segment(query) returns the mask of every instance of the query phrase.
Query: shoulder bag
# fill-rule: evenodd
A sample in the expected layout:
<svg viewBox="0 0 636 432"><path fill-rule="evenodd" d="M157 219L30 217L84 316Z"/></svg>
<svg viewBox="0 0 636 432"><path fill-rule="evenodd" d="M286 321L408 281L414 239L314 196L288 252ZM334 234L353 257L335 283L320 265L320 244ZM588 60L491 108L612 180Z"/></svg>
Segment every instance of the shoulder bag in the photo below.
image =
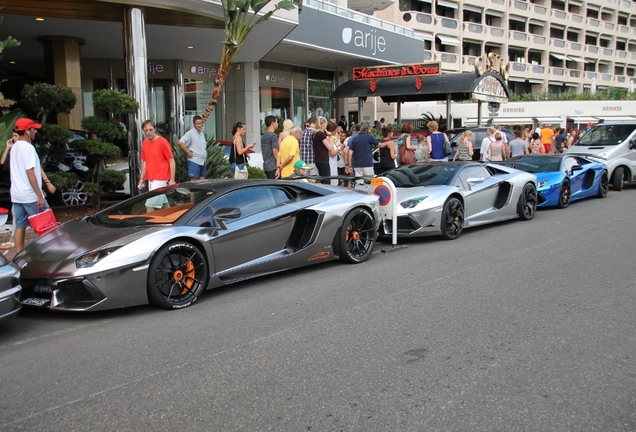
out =
<svg viewBox="0 0 636 432"><path fill-rule="evenodd" d="M450 156L452 152L452 149L450 143L447 139L444 133L444 141L443 150L446 156Z"/></svg>
<svg viewBox="0 0 636 432"><path fill-rule="evenodd" d="M400 163L404 165L416 163L416 158L414 149L408 149L407 147L406 138L403 139L403 144L399 146L399 151Z"/></svg>
<svg viewBox="0 0 636 432"><path fill-rule="evenodd" d="M244 168L242 169L239 168L239 165L237 159L237 155L236 144L233 140L233 145L235 160L234 178L237 179L248 179L249 174L248 171L247 167L247 163L244 164Z"/></svg>

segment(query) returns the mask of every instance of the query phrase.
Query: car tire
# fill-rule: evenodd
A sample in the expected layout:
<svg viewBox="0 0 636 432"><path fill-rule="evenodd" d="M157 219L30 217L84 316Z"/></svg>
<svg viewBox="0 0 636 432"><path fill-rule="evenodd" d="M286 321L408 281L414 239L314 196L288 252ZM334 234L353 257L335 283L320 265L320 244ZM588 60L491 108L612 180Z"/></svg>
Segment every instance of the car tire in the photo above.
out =
<svg viewBox="0 0 636 432"><path fill-rule="evenodd" d="M208 266L204 254L194 245L185 241L173 241L166 244L159 249L150 262L148 273L148 285L147 289L149 301L154 306L165 309L180 309L189 306L197 300L208 284Z"/></svg>
<svg viewBox="0 0 636 432"><path fill-rule="evenodd" d="M607 171L603 171L601 175L600 183L599 185L599 189L597 195L598 198L604 198L607 196L609 188L609 180Z"/></svg>
<svg viewBox="0 0 636 432"><path fill-rule="evenodd" d="M445 202L442 213L442 218L440 223L441 233L442 237L447 240L453 240L459 237L462 232L464 224L464 209L463 205L459 199L452 197Z"/></svg>
<svg viewBox="0 0 636 432"><path fill-rule="evenodd" d="M622 191L623 189L623 174L624 172L623 167L619 167L614 170L612 177L612 186L614 190L618 191Z"/></svg>
<svg viewBox="0 0 636 432"><path fill-rule="evenodd" d="M527 221L533 219L536 213L537 201L537 195L536 186L532 183L528 183L524 185L524 186L519 197L517 208L517 212L521 220Z"/></svg>
<svg viewBox="0 0 636 432"><path fill-rule="evenodd" d="M570 184L569 180L565 179L562 183L560 189L557 203L557 207L562 209L567 207L570 203L571 197L571 191Z"/></svg>
<svg viewBox="0 0 636 432"><path fill-rule="evenodd" d="M87 204L86 203L88 199L88 194L84 190L84 183L79 179L74 186L63 188L61 192L61 196L62 204L66 206L71 206Z"/></svg>
<svg viewBox="0 0 636 432"><path fill-rule="evenodd" d="M360 263L366 261L370 256L373 250L376 240L375 220L371 213L367 210L362 208L356 208L351 211L345 216L344 221L339 234L340 252L340 260L347 263Z"/></svg>

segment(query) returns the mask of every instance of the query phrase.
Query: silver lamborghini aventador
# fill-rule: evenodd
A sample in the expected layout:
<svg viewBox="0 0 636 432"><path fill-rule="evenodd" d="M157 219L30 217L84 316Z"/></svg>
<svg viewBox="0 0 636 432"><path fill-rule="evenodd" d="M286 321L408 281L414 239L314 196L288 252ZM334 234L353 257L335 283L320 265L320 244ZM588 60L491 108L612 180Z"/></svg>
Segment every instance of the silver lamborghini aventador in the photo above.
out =
<svg viewBox="0 0 636 432"><path fill-rule="evenodd" d="M384 175L396 186L397 222L397 237L404 237L440 234L447 239L458 238L464 228L516 218L527 220L534 218L537 202L536 176L526 172L498 165L469 161L465 162L432 163L428 164L420 163L405 166L389 171ZM392 235L392 220L384 218L379 233L384 236Z"/></svg>
<svg viewBox="0 0 636 432"><path fill-rule="evenodd" d="M165 187L127 200L92 216L69 222L36 239L13 259L21 271L23 305L70 311L96 311L150 303L161 308L174 309L187 307L197 300L204 290L280 271L335 259L350 263L363 262L370 257L376 240L379 218L377 197L352 190L313 183L266 180L204 180Z"/></svg>

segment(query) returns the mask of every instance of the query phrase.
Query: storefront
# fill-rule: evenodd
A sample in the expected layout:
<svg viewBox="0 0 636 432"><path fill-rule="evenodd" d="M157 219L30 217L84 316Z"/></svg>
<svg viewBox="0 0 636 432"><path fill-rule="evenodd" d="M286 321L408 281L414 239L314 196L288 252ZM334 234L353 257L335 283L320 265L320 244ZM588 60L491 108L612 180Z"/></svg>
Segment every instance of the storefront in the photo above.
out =
<svg viewBox="0 0 636 432"><path fill-rule="evenodd" d="M273 115L286 119L291 119L295 125L303 125L307 118L311 116L322 116L328 118L334 117L331 95L334 87L334 72L267 62L259 62L259 116L262 134L265 130L264 120L267 115Z"/></svg>

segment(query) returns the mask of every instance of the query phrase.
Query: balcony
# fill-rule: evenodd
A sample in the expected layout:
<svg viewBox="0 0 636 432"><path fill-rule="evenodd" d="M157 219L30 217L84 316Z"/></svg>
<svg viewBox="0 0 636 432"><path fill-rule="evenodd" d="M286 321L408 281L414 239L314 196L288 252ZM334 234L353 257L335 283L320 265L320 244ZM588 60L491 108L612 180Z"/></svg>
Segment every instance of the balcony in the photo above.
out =
<svg viewBox="0 0 636 432"><path fill-rule="evenodd" d="M631 60L635 60L636 62L636 53L632 53L630 54Z"/></svg>
<svg viewBox="0 0 636 432"><path fill-rule="evenodd" d="M621 6L624 8L630 8L632 3L631 1L623 0L621 2Z"/></svg>
<svg viewBox="0 0 636 432"><path fill-rule="evenodd" d="M605 82L610 82L612 79L612 75L610 74L601 74L601 80Z"/></svg>
<svg viewBox="0 0 636 432"><path fill-rule="evenodd" d="M533 41L535 45L545 45L547 41L547 38L543 36L537 35L532 35L532 41Z"/></svg>
<svg viewBox="0 0 636 432"><path fill-rule="evenodd" d="M600 27L600 22L598 19L590 18L586 18L586 19L588 26L595 27Z"/></svg>
<svg viewBox="0 0 636 432"><path fill-rule="evenodd" d="M441 18L441 26L447 29L456 29L458 28L458 24L456 20L454 20L446 18Z"/></svg>
<svg viewBox="0 0 636 432"><path fill-rule="evenodd" d="M530 77L529 65L522 63L514 62L510 62L510 70L509 72L511 77L523 78L526 79Z"/></svg>
<svg viewBox="0 0 636 432"><path fill-rule="evenodd" d="M626 59L628 57L628 53L625 51L616 51L616 56L620 59Z"/></svg>
<svg viewBox="0 0 636 432"><path fill-rule="evenodd" d="M563 78L565 74L565 70L563 68L555 67L551 67L549 71L551 77L558 78Z"/></svg>
<svg viewBox="0 0 636 432"><path fill-rule="evenodd" d="M537 5L534 5L534 13L537 15L543 15L543 16L547 15L547 10L545 7Z"/></svg>
<svg viewBox="0 0 636 432"><path fill-rule="evenodd" d="M436 60L436 54L430 51L424 51L424 61L432 61Z"/></svg>
<svg viewBox="0 0 636 432"><path fill-rule="evenodd" d="M607 30L613 31L615 27L615 25L613 23L609 22L604 22L604 28Z"/></svg>
<svg viewBox="0 0 636 432"><path fill-rule="evenodd" d="M530 78L541 79L545 79L546 77L546 67L542 65L529 65L529 76Z"/></svg>
<svg viewBox="0 0 636 432"><path fill-rule="evenodd" d="M482 34L484 31L484 26L478 24L472 23L464 23L463 27L466 32L477 34Z"/></svg>
<svg viewBox="0 0 636 432"><path fill-rule="evenodd" d="M569 42L569 46L571 50L576 51L581 51L582 49L582 45L579 43L573 42Z"/></svg>
<svg viewBox="0 0 636 432"><path fill-rule="evenodd" d="M440 53L440 59L443 64L443 68L444 67L448 69L452 69L457 70L459 66L458 61L458 55L449 53Z"/></svg>
<svg viewBox="0 0 636 432"><path fill-rule="evenodd" d="M624 76L615 76L615 81L618 83L622 84L626 83L626 77Z"/></svg>
<svg viewBox="0 0 636 432"><path fill-rule="evenodd" d="M551 20L554 22L564 22L567 20L567 16L566 12L560 10L552 9L550 13L553 19Z"/></svg>
<svg viewBox="0 0 636 432"><path fill-rule="evenodd" d="M618 28L620 33L629 33L629 27L628 27L624 25L619 25Z"/></svg>
<svg viewBox="0 0 636 432"><path fill-rule="evenodd" d="M494 27L489 27L491 28L488 28L491 38L492 37L491 41L505 43L505 32L503 29Z"/></svg>
<svg viewBox="0 0 636 432"><path fill-rule="evenodd" d="M577 24L582 24L584 21L584 17L580 15L574 14L570 14L569 17L569 19L572 23Z"/></svg>
<svg viewBox="0 0 636 432"><path fill-rule="evenodd" d="M462 72L467 72L474 71L474 65L476 57L474 56L463 56L462 61Z"/></svg>
<svg viewBox="0 0 636 432"><path fill-rule="evenodd" d="M526 2L522 1L515 0L511 2L513 7L516 9L524 11L527 11L528 9L528 5Z"/></svg>
<svg viewBox="0 0 636 432"><path fill-rule="evenodd" d="M524 42L528 41L528 35L529 34L516 31L511 31L509 35L509 39L513 39L515 41L520 42Z"/></svg>
<svg viewBox="0 0 636 432"><path fill-rule="evenodd" d="M587 45L585 46L585 50L587 53L594 54L598 54L599 50L598 46L592 45Z"/></svg>
<svg viewBox="0 0 636 432"><path fill-rule="evenodd" d="M564 51L566 46L566 42L564 40L558 39L550 38L550 46L560 51Z"/></svg>
<svg viewBox="0 0 636 432"><path fill-rule="evenodd" d="M577 70L569 70L569 74L570 78L575 78L579 79L581 76L581 71Z"/></svg>
<svg viewBox="0 0 636 432"><path fill-rule="evenodd" d="M601 55L605 57L612 57L613 55L613 50L608 48L602 48L601 51Z"/></svg>

